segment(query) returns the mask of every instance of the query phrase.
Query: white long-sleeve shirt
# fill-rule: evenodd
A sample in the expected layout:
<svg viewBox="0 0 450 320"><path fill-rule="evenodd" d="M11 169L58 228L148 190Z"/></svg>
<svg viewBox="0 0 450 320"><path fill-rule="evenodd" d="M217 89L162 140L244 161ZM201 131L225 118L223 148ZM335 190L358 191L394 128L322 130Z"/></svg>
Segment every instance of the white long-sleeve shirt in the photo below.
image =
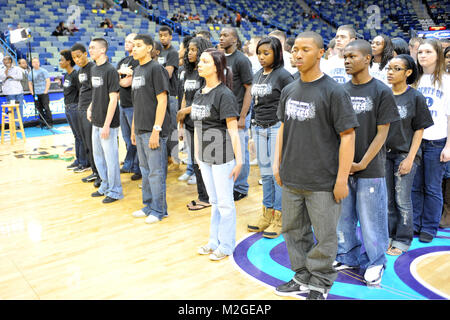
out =
<svg viewBox="0 0 450 320"><path fill-rule="evenodd" d="M23 88L21 82L23 78L23 72L18 66L14 66L6 72L6 68L0 69L0 80L2 83L2 93L8 95L15 95L23 93ZM10 76L12 78L5 79Z"/></svg>

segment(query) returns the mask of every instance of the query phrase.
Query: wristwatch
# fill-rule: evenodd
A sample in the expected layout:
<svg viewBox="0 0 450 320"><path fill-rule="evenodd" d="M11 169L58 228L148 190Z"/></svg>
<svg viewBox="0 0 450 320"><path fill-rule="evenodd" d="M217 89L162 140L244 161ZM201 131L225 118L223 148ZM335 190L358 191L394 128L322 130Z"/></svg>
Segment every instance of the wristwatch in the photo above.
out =
<svg viewBox="0 0 450 320"><path fill-rule="evenodd" d="M156 125L154 125L153 128L155 131L162 131L162 128L160 126Z"/></svg>

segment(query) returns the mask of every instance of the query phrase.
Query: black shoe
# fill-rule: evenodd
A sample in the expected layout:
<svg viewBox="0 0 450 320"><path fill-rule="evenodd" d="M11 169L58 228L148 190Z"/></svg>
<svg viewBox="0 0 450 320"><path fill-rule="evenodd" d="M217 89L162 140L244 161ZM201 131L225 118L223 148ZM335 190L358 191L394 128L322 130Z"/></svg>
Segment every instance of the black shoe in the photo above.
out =
<svg viewBox="0 0 450 320"><path fill-rule="evenodd" d="M96 180L98 177L99 176L94 173L86 177L81 179L82 181L88 183L86 182L91 182Z"/></svg>
<svg viewBox="0 0 450 320"><path fill-rule="evenodd" d="M246 195L248 194L241 193L237 191L234 191L233 194L234 197L234 201L238 201L248 196Z"/></svg>
<svg viewBox="0 0 450 320"><path fill-rule="evenodd" d="M76 170L74 169L78 168L79 165L75 162L77 161L74 161L73 163L66 167L68 170Z"/></svg>
<svg viewBox="0 0 450 320"><path fill-rule="evenodd" d="M80 165L75 169L74 170L75 173L79 173L84 172L90 169L90 167L88 166L84 166Z"/></svg>
<svg viewBox="0 0 450 320"><path fill-rule="evenodd" d="M99 188L101 184L102 181L101 180L99 177L97 177L94 182L94 186L95 188Z"/></svg>
<svg viewBox="0 0 450 320"><path fill-rule="evenodd" d="M142 179L142 175L137 173L136 173L131 176L131 180L133 180L133 181Z"/></svg>
<svg viewBox="0 0 450 320"><path fill-rule="evenodd" d="M431 235L425 232L421 232L419 236L419 241L425 243L430 243L433 239L434 237Z"/></svg>
<svg viewBox="0 0 450 320"><path fill-rule="evenodd" d="M101 201L104 203L111 203L116 201L119 199L115 199L108 196L107 196Z"/></svg>
<svg viewBox="0 0 450 320"><path fill-rule="evenodd" d="M310 290L310 291L306 299L307 300L326 300L326 297L327 295L315 290Z"/></svg>
<svg viewBox="0 0 450 320"><path fill-rule="evenodd" d="M131 173L131 170L127 170L122 168L120 169L120 173Z"/></svg>
<svg viewBox="0 0 450 320"><path fill-rule="evenodd" d="M294 296L303 293L307 293L309 290L309 288L299 284L293 280L290 281L279 286L275 288L275 294L279 295L280 296Z"/></svg>
<svg viewBox="0 0 450 320"><path fill-rule="evenodd" d="M97 191L91 194L92 197L101 197L105 195Z"/></svg>

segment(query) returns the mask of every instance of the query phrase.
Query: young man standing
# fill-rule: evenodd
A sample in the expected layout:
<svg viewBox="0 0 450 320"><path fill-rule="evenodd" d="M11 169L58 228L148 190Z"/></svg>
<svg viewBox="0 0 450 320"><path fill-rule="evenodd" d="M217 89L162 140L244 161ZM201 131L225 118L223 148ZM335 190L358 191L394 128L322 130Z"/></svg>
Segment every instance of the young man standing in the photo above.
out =
<svg viewBox="0 0 450 320"><path fill-rule="evenodd" d="M323 38L315 32L303 32L296 39L292 50L301 78L289 84L283 89L277 114L281 124L278 132L273 172L278 184L282 187L282 233L286 242L292 269L295 273L292 280L276 288L275 293L284 296L309 292L307 299L325 299L338 274L332 266L338 248L336 229L341 210L341 202L348 194L347 180L353 159L355 136L354 128L359 125L348 94L341 86L320 70L320 61L324 53Z"/></svg>
<svg viewBox="0 0 450 320"><path fill-rule="evenodd" d="M112 64L108 63L108 58L106 54L108 48L108 44L106 40L102 38L95 38L90 42L89 49L89 53L95 64L92 68L91 72L92 94L92 101L87 111L87 118L92 122L92 141L94 160L102 183L96 192L92 193L92 197L97 197L106 196L102 202L105 203L110 203L123 198L123 194L120 176L120 170L118 148L118 136L120 121L119 110L117 107L119 87L119 76L117 71Z"/></svg>
<svg viewBox="0 0 450 320"><path fill-rule="evenodd" d="M338 226L338 253L334 266L336 270L358 267L365 269L364 279L369 286L379 285L387 261L385 255L389 243L388 226L387 193L385 177L385 166L386 152L385 143L391 122L400 120L397 106L391 90L385 84L371 76L369 72L369 67L372 56L372 50L369 42L362 40L356 40L349 43L344 50L344 55L346 72L352 76L352 80L346 83L344 87L350 95L352 103L360 125L356 130L355 155L349 180L349 196L343 201L341 217ZM359 220L365 252L361 254L361 243L357 235L357 224Z"/></svg>
<svg viewBox="0 0 450 320"><path fill-rule="evenodd" d="M351 80L351 76L346 73L344 63L343 52L348 43L352 41L356 40L356 33L354 29L349 25L343 25L338 28L335 37L335 45L334 50L338 53L332 56L327 60L323 60L323 71L332 78L339 83L343 84Z"/></svg>
<svg viewBox="0 0 450 320"><path fill-rule="evenodd" d="M154 44L153 40L150 36L140 34L135 37L132 55L140 63L133 73L132 88L132 99L134 108L131 137L132 142L137 148L142 175L142 196L145 207L133 213L133 218L146 217L145 222L150 223L158 222L167 215L166 190L167 162L167 149L166 145L170 127L168 110L167 106L169 87L169 79L166 70L156 61L152 60L151 55Z"/></svg>
<svg viewBox="0 0 450 320"><path fill-rule="evenodd" d="M40 63L39 58L32 58L32 65L33 69L28 75L29 90L30 90L32 96L35 97L35 102L37 102L36 108L38 109L40 114L40 118L46 122L45 125L49 128L53 128L53 123L52 114L49 105L49 96L48 92L50 87L50 77L48 71L40 67ZM45 124L41 124L41 128L42 126Z"/></svg>
<svg viewBox="0 0 450 320"><path fill-rule="evenodd" d="M231 68L233 73L233 83L232 90L236 97L239 107L240 116L238 120L238 126L243 159L243 165L239 176L235 182L234 189L234 200L237 201L247 196L249 187L247 180L250 170L250 166L248 144L249 139L248 130L250 126L251 114L250 110L251 98L251 87L253 79L252 65L250 61L241 51L237 50L238 35L235 29L230 27L225 27L220 34L220 47L224 50L227 62L227 66Z"/></svg>
<svg viewBox="0 0 450 320"><path fill-rule="evenodd" d="M100 187L101 180L98 174L94 159L92 144L92 125L87 116L87 110L92 100L91 70L94 65L94 63L88 60L86 48L81 44L77 43L72 46L71 51L72 57L79 68L78 75L80 86L78 108L78 124L86 154L88 159L89 164L92 170L92 174L86 177L82 178L82 182L94 182L94 187ZM80 172L81 169L75 169L74 172Z"/></svg>
<svg viewBox="0 0 450 320"><path fill-rule="evenodd" d="M133 41L136 34L132 33L125 38L125 50L128 54L117 63L117 68L120 78L119 85L120 83L120 103L119 107L120 111L120 125L123 139L125 142L127 150L123 166L120 171L123 173L127 173L132 172L131 180L137 180L141 179L141 175L136 147L131 142L131 128L133 116L133 107L131 97L131 86L133 70L140 64L136 61L131 54L133 47Z"/></svg>
<svg viewBox="0 0 450 320"><path fill-rule="evenodd" d="M169 103L170 125L170 132L167 143L169 162L172 163L179 164L180 160L178 156L178 136L176 116L179 108L177 99L178 89L177 78L179 63L178 51L171 45L173 30L167 26L162 26L159 30L159 34L160 42L163 48L158 57L158 62L165 67L169 75L170 86L169 93Z"/></svg>

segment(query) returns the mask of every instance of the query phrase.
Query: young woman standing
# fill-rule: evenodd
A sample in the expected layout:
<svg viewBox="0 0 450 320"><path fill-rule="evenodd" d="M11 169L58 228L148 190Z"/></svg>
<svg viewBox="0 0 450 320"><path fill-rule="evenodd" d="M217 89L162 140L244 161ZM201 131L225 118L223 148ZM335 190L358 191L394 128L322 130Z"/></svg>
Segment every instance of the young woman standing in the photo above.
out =
<svg viewBox="0 0 450 320"><path fill-rule="evenodd" d="M415 83L416 89L425 96L429 110L435 124L424 131L421 147L423 155L415 177L412 192L414 219L414 231L419 234L419 241L424 242L431 242L436 235L442 211L443 205L442 182L445 170L445 162L450 161L450 140L448 134L450 115L450 80L449 75L445 74L444 59L441 44L436 39L427 39L419 46L417 55L418 67L418 78Z"/></svg>
<svg viewBox="0 0 450 320"><path fill-rule="evenodd" d="M227 66L225 56L223 52L211 48L204 51L201 56L198 65L198 74L205 79L205 86L196 92L192 103L190 115L195 124L194 139L194 153L201 170L203 180L208 194L211 207L211 220L209 240L207 244L199 248L198 253L202 255L209 255L211 260L220 260L232 254L235 247L236 223L236 210L233 197L234 182L239 175L242 167L242 156L237 123L239 112L237 101L233 93L228 86L232 83L231 71Z"/></svg>
<svg viewBox="0 0 450 320"><path fill-rule="evenodd" d="M382 34L377 36L371 41L372 53L373 57L371 65L369 70L370 75L377 79L382 81L386 84L388 84L387 80L387 76L386 67L389 61L393 58L394 54L394 48L392 42L388 36Z"/></svg>
<svg viewBox="0 0 450 320"><path fill-rule="evenodd" d="M181 107L177 114L177 122L180 122L180 130L185 130L185 134L190 151L189 153L193 166L194 173L196 178L198 195L198 200L192 200L187 206L189 210L200 210L210 206L208 196L199 167L194 158L194 124L190 116L193 99L195 94L204 84L205 80L199 76L198 69L198 65L200 57L204 50L212 47L212 43L204 38L197 37L190 40L187 46L184 58L184 76L180 84L183 91Z"/></svg>
<svg viewBox="0 0 450 320"><path fill-rule="evenodd" d="M263 236L267 238L275 238L279 236L281 232L281 200L282 189L276 182L271 169L273 165L277 132L280 127L281 123L278 119L277 112L281 91L285 86L293 81L292 75L283 67L284 65L281 42L276 37L265 37L258 42L256 49L257 56L262 68L255 74L251 92L252 95L256 126L255 127L255 138L258 163L262 179L263 193L263 201L262 215L255 221L248 224L248 231L255 232L259 232L263 231Z"/></svg>
<svg viewBox="0 0 450 320"><path fill-rule="evenodd" d="M387 79L392 88L401 120L391 124L386 143L386 180L388 200L388 211L389 247L386 254L397 256L408 250L413 238L413 217L411 191L417 166L421 158L420 146L424 129L434 124L424 98L420 92L409 86L414 83L417 77L417 68L414 60L410 55L400 54L390 61L387 68Z"/></svg>

